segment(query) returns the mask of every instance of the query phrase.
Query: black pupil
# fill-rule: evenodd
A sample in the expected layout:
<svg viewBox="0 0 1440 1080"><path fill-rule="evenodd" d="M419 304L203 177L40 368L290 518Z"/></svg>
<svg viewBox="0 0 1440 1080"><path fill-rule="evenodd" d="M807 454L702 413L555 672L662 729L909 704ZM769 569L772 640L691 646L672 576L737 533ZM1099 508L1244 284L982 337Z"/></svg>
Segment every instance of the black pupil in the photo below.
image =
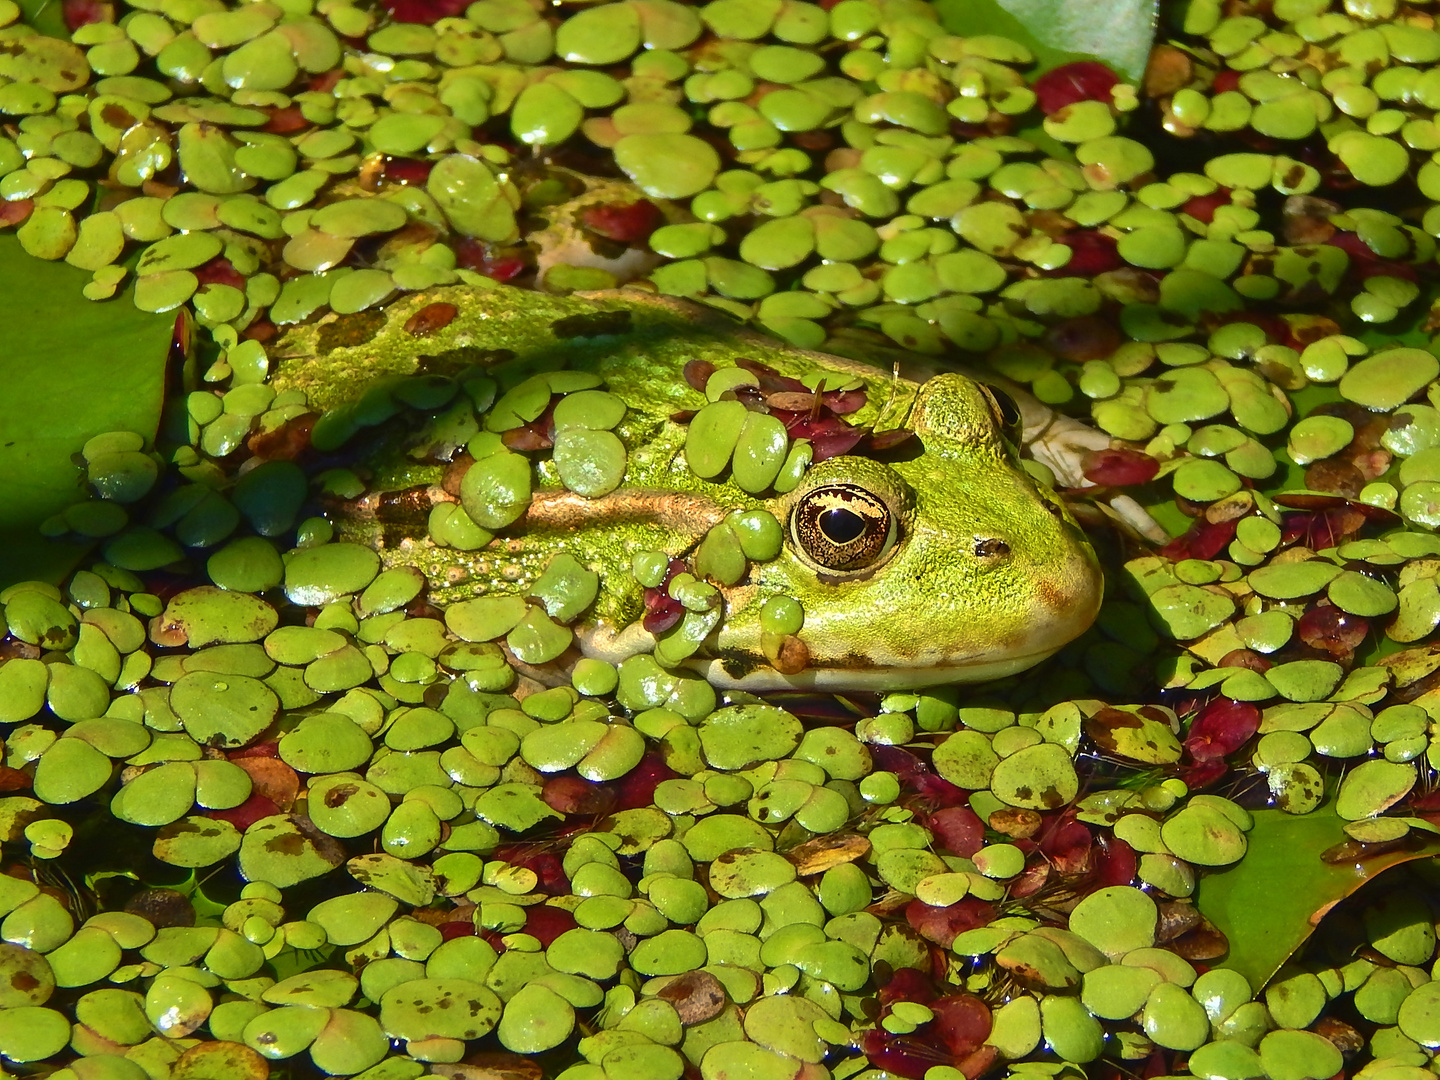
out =
<svg viewBox="0 0 1440 1080"><path fill-rule="evenodd" d="M835 508L826 511L820 515L818 525L823 534L834 544L841 545L850 543L862 536L865 529L865 522L862 517L849 510L841 508Z"/></svg>
<svg viewBox="0 0 1440 1080"><path fill-rule="evenodd" d="M991 392L995 399L1000 410L1002 423L1007 430L1018 432L1022 419L1019 408L1013 398L1002 390L992 387Z"/></svg>

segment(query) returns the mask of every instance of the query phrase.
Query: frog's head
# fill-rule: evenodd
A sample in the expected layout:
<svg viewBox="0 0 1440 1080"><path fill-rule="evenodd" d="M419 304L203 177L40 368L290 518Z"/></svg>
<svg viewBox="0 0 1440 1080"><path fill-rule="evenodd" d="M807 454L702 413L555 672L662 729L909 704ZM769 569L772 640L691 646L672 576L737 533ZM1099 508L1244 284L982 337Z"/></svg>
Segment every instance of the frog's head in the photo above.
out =
<svg viewBox="0 0 1440 1080"><path fill-rule="evenodd" d="M1047 657L1087 629L1098 611L1103 583L1094 551L1055 495L1041 488L1023 471L1007 438L1014 406L987 388L954 374L938 376L920 387L909 420L924 452L894 463L843 455L812 467L799 487L774 505L786 535L782 556L755 569L756 582L732 594L710 677L723 684L748 688L798 687L887 689L996 678L1025 669ZM758 609L775 594L795 597L805 609L799 636L810 655L807 668L785 677L762 660Z"/></svg>

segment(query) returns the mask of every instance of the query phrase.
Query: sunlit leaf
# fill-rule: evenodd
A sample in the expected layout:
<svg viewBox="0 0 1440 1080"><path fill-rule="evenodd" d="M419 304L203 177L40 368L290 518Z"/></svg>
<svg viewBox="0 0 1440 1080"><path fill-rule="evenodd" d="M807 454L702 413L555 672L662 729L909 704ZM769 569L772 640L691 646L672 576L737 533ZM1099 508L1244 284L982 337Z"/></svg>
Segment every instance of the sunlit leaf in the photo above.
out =
<svg viewBox="0 0 1440 1080"><path fill-rule="evenodd" d="M1109 64L1122 77L1135 83L1143 74L1158 20L1158 0L936 0L935 6L948 31L962 35L997 34L1023 42L1034 51L1041 72L1074 60L1097 59Z"/></svg>
<svg viewBox="0 0 1440 1080"><path fill-rule="evenodd" d="M0 397L0 543L7 554L0 566L0 585L37 576L56 578L80 555L79 547L40 540L34 531L42 520L83 496L82 475L72 459L89 437L106 431L124 429L154 436L160 416L167 355L174 315L152 315L135 309L128 291L105 303L91 303L80 294L91 275L66 264L42 262L26 254L12 235L0 237L0 317L4 395Z"/></svg>

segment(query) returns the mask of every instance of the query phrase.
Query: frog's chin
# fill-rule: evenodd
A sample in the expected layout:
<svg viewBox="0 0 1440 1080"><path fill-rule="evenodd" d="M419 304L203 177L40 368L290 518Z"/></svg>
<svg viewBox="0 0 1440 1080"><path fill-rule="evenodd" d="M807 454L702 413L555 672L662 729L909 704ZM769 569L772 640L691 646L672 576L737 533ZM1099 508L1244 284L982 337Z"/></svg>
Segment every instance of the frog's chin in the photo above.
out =
<svg viewBox="0 0 1440 1080"><path fill-rule="evenodd" d="M765 664L741 674L732 674L721 660L696 659L689 662L686 668L700 675L717 688L757 692L789 690L814 690L826 692L857 691L889 692L913 690L942 685L985 682L1005 677L1034 666L1055 653L1056 648L1029 654L1013 655L1000 660L924 668L896 666L850 667L809 667L795 674L786 675Z"/></svg>

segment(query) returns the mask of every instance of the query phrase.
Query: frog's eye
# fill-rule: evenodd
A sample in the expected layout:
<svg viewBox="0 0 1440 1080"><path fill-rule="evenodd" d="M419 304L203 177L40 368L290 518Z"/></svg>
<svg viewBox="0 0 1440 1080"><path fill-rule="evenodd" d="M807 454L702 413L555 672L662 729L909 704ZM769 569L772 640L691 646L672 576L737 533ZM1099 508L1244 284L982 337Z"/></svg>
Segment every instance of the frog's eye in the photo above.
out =
<svg viewBox="0 0 1440 1080"><path fill-rule="evenodd" d="M820 568L841 572L854 572L872 567L893 550L896 533L895 518L886 502L870 491L855 485L838 483L819 487L805 494L796 504L792 512L790 526L792 541L808 560Z"/></svg>
<svg viewBox="0 0 1440 1080"><path fill-rule="evenodd" d="M998 388L982 384L980 388L989 399L993 416L1003 435L1016 446L1020 445L1023 432L1022 414L1017 404L1009 394Z"/></svg>

